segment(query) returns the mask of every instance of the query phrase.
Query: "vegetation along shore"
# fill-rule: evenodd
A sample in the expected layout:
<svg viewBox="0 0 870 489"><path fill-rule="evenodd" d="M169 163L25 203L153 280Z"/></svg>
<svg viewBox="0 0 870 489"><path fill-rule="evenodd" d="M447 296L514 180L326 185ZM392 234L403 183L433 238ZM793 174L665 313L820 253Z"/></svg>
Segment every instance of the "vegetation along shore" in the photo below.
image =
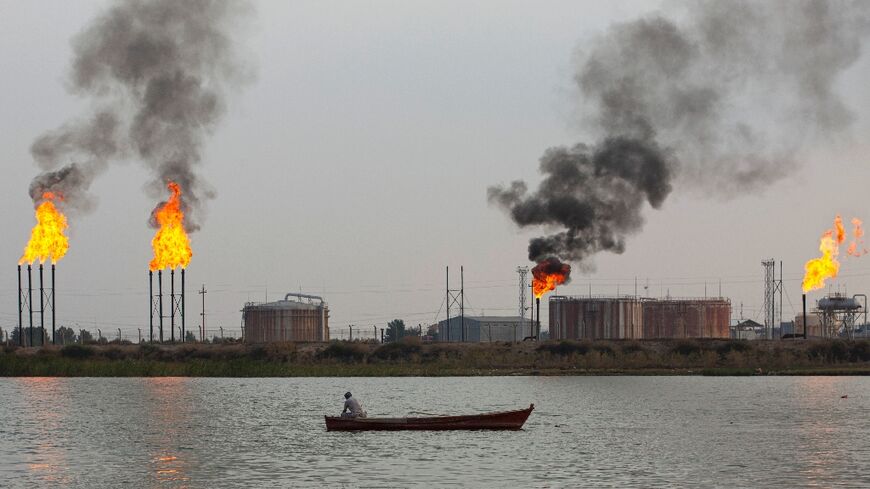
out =
<svg viewBox="0 0 870 489"><path fill-rule="evenodd" d="M120 344L48 346L37 348L4 347L0 356L0 376L193 376L216 377L331 376L455 376L480 375L870 375L870 340L750 341L736 340L672 340L667 341L564 341L476 344L401 342L384 344L360 342L288 343L261 345L225 344L127 345Z"/></svg>

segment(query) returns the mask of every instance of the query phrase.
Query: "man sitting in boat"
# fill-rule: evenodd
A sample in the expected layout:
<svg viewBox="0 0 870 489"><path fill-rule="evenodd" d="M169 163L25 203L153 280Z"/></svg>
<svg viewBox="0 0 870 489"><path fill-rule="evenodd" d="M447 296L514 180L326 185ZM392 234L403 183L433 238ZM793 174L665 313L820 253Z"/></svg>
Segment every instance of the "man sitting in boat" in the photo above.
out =
<svg viewBox="0 0 870 489"><path fill-rule="evenodd" d="M341 417L348 418L358 418L356 417L364 418L366 417L366 413L361 407L360 403L354 398L352 396L351 392L345 392L345 399L344 408L341 414Z"/></svg>

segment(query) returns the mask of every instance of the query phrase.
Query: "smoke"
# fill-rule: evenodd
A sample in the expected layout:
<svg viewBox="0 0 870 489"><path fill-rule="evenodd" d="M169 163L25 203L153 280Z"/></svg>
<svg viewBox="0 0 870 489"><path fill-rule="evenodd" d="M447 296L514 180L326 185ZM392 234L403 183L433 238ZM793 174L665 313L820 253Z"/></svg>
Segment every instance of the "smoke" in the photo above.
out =
<svg viewBox="0 0 870 489"><path fill-rule="evenodd" d="M584 128L597 144L549 148L539 161L543 180L533 193L523 181L488 188L488 200L505 208L519 227L539 226L553 233L530 240L529 258L535 262L554 255L590 267L589 258L598 251L624 252L627 237L642 230L644 207L660 208L673 188L688 189L707 195L726 196L738 189L745 191L759 190L791 173L798 166L797 156L801 148L846 129L854 117L833 88L839 76L860 57L863 39L870 29L870 5L852 1L832 2L804 0L756 2L692 2L671 18L658 14L611 26L606 33L579 48L578 67L574 79L581 95L580 113Z"/></svg>
<svg viewBox="0 0 870 489"><path fill-rule="evenodd" d="M251 74L237 51L236 39L243 19L252 11L247 1L203 0L130 0L116 2L73 39L71 91L94 102L91 117L67 123L37 138L31 149L34 159L44 172L32 181L30 193L35 200L45 191L53 191L63 196L66 207L87 212L95 203L88 189L97 176L105 171L110 162L131 157L140 161L151 171L153 179L145 185L149 195L155 198L165 197L167 181L181 184L188 231L197 229L202 221L205 203L216 195L198 173L205 138L212 133L225 111L225 94L248 80Z"/></svg>

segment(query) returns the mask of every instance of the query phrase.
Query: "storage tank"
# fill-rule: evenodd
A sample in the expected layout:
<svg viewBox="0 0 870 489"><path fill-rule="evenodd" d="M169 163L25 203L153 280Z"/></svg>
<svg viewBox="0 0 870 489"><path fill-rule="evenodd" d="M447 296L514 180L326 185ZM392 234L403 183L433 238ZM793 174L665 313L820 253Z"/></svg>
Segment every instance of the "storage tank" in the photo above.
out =
<svg viewBox="0 0 870 489"><path fill-rule="evenodd" d="M243 315L243 331L244 341L251 343L302 341L329 341L328 323L329 313L328 307L322 297L293 293L288 293L283 300L264 303L247 303L242 311Z"/></svg>
<svg viewBox="0 0 870 489"><path fill-rule="evenodd" d="M688 298L686 299L654 299L643 302L643 338L648 339L683 338L730 338L730 327L731 305L729 299L717 298Z"/></svg>
<svg viewBox="0 0 870 489"><path fill-rule="evenodd" d="M832 311L851 311L861 309L861 305L854 297L847 297L837 294L831 295L820 299L817 303L818 309Z"/></svg>
<svg viewBox="0 0 870 489"><path fill-rule="evenodd" d="M628 297L576 297L552 296L549 300L549 316L550 338L555 339L640 339L642 335L642 312L640 300L632 296Z"/></svg>

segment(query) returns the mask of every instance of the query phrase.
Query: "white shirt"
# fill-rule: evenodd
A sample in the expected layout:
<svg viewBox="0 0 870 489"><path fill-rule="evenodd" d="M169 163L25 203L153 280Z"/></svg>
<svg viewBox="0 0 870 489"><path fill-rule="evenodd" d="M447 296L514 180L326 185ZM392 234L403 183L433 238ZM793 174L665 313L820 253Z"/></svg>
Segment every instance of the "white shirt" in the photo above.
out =
<svg viewBox="0 0 870 489"><path fill-rule="evenodd" d="M359 402L355 398L351 397L346 400L344 406L346 409L350 410L351 413L355 415L361 414L363 411Z"/></svg>

